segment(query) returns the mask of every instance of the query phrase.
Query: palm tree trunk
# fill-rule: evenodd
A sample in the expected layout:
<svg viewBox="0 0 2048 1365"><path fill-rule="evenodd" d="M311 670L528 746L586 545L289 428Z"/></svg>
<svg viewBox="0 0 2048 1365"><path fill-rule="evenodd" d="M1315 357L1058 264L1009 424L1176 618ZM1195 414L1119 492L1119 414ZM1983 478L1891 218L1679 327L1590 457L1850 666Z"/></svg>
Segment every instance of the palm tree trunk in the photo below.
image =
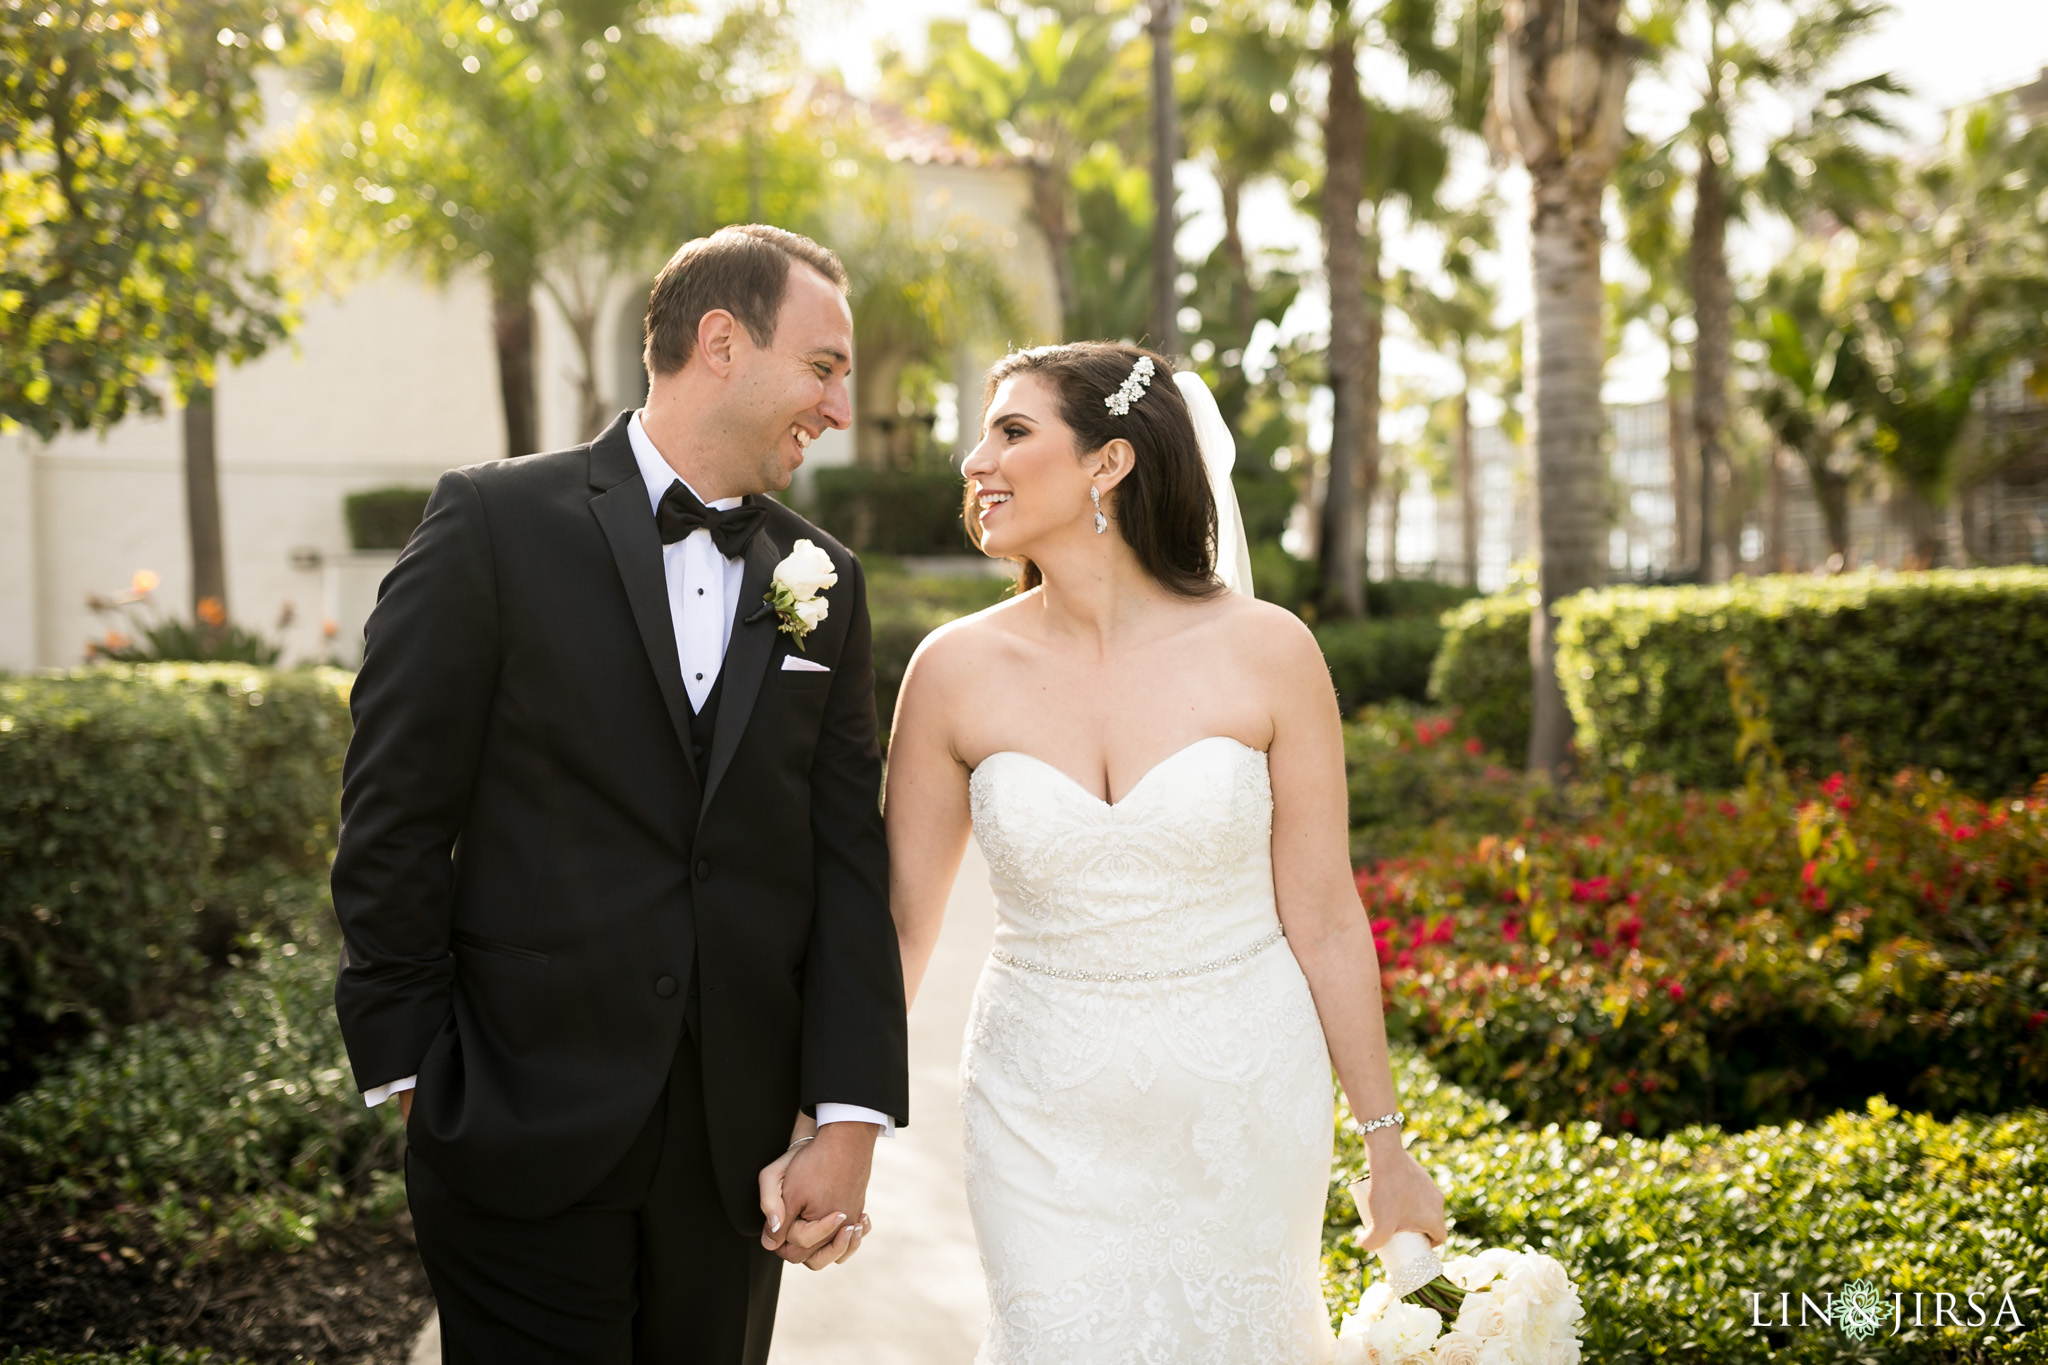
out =
<svg viewBox="0 0 2048 1365"><path fill-rule="evenodd" d="M1675 571L1697 564L1697 532L1692 505L1694 488L1687 451L1686 411L1680 384L1681 371L1674 366L1667 366L1665 397L1673 511L1673 538L1671 568ZM1676 350L1667 338L1667 348Z"/></svg>
<svg viewBox="0 0 2048 1365"><path fill-rule="evenodd" d="M1477 496L1475 459L1470 407L1470 379L1461 370L1461 387L1458 397L1456 463L1455 473L1460 512L1460 541L1463 583L1469 588L1478 589L1478 572L1479 510Z"/></svg>
<svg viewBox="0 0 2048 1365"><path fill-rule="evenodd" d="M210 627L214 620L225 619L226 599L223 526L217 463L217 423L212 386L195 387L184 401L181 424L182 451L191 575L191 597L195 620Z"/></svg>
<svg viewBox="0 0 2048 1365"><path fill-rule="evenodd" d="M1332 618L1364 615L1363 537L1358 497L1366 452L1365 387L1369 332L1362 274L1363 245L1359 225L1368 116L1358 81L1356 37L1341 23L1326 55L1329 86L1324 135L1327 168L1322 201L1325 266L1331 322L1328 361L1333 403L1332 438L1319 544L1322 613Z"/></svg>
<svg viewBox="0 0 2048 1365"><path fill-rule="evenodd" d="M1793 566L1787 528L1787 504L1789 497L1786 476L1786 464L1790 453L1780 448L1772 451L1770 457L1767 518L1768 524L1767 572L1778 573L1793 572Z"/></svg>
<svg viewBox="0 0 2048 1365"><path fill-rule="evenodd" d="M1696 330L1693 371L1693 424L1700 469L1700 581L1717 580L1722 542L1714 504L1716 485L1727 465L1724 438L1727 419L1727 391L1732 342L1732 298L1726 250L1726 233L1729 207L1723 172L1708 146L1702 145L1697 176L1690 265Z"/></svg>
<svg viewBox="0 0 2048 1365"><path fill-rule="evenodd" d="M494 274L492 281L494 333L508 459L538 451L535 379L535 321L531 279L501 279Z"/></svg>
<svg viewBox="0 0 2048 1365"><path fill-rule="evenodd" d="M1534 537L1538 547L1541 609L1532 613L1531 654L1534 682L1532 725L1528 763L1531 771L1563 772L1567 765L1573 726L1556 675L1556 603L1604 580L1609 509L1601 383L1603 365L1600 188L1562 172L1533 183L1532 259L1535 281L1535 314L1526 369L1531 378L1532 443L1535 455Z"/></svg>
<svg viewBox="0 0 2048 1365"><path fill-rule="evenodd" d="M1177 119L1178 108L1174 90L1173 37L1179 13L1178 0L1150 0L1153 159L1152 182L1154 205L1153 246L1153 324L1156 350L1170 357L1182 350L1178 319L1177 202L1173 175L1179 154Z"/></svg>
<svg viewBox="0 0 2048 1365"><path fill-rule="evenodd" d="M1248 338L1255 324L1253 313L1255 301L1250 288L1248 258L1240 228L1242 181L1230 176L1218 176L1224 229L1223 242L1225 257L1230 266L1229 303L1233 336Z"/></svg>
<svg viewBox="0 0 2048 1365"><path fill-rule="evenodd" d="M1063 332L1068 329L1073 319L1076 304L1069 248L1067 179L1065 168L1048 161L1031 162L1030 175L1033 219L1046 242L1052 267Z"/></svg>

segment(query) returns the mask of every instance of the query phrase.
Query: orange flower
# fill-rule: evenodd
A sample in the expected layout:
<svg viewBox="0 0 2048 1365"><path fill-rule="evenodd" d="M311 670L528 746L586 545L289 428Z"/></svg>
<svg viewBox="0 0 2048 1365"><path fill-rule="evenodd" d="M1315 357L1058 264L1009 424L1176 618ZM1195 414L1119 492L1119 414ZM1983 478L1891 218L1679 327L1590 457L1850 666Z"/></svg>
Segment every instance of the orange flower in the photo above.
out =
<svg viewBox="0 0 2048 1365"><path fill-rule="evenodd" d="M117 630L108 630L104 638L104 648L109 651L117 651L127 648L131 642L128 636Z"/></svg>
<svg viewBox="0 0 2048 1365"><path fill-rule="evenodd" d="M323 637L331 640L338 635L338 623L332 618L325 618L322 623L321 632Z"/></svg>
<svg viewBox="0 0 2048 1365"><path fill-rule="evenodd" d="M135 571L131 581L131 590L137 597L149 595L160 585L160 579L157 573L147 568Z"/></svg>
<svg viewBox="0 0 2048 1365"><path fill-rule="evenodd" d="M199 601L196 608L196 614L203 623L209 626L219 627L227 620L224 604L219 597L207 597Z"/></svg>

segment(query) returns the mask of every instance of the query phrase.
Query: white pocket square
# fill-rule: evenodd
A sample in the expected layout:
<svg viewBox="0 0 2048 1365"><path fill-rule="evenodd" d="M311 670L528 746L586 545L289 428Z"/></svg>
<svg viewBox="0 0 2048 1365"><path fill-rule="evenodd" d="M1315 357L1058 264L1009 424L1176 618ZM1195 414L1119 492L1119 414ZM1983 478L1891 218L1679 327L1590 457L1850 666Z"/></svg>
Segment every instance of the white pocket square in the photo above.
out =
<svg viewBox="0 0 2048 1365"><path fill-rule="evenodd" d="M827 673L831 671L829 667L794 655L784 655L780 670L787 671L814 672Z"/></svg>

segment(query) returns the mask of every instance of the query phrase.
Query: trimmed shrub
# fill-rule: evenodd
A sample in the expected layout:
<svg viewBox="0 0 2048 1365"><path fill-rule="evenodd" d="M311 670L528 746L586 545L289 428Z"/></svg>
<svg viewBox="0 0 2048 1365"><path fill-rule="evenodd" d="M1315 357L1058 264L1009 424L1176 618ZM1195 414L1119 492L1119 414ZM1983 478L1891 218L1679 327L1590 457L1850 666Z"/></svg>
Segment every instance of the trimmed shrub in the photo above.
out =
<svg viewBox="0 0 2048 1365"><path fill-rule="evenodd" d="M1008 594L1013 583L1007 578L974 575L948 576L906 574L892 558L864 557L872 622L877 712L884 735L893 722L895 701L911 656L929 633L945 623L995 604Z"/></svg>
<svg viewBox="0 0 2048 1365"><path fill-rule="evenodd" d="M367 1109L353 1083L331 999L339 943L323 877L284 884L279 938L251 934L210 1002L179 1017L154 1020L76 1048L40 1085L0 1108L0 1183L42 1204L122 1205L165 1242L198 1257L228 1246L290 1250L311 1243L322 1223L363 1211L394 1213L404 1202L398 1159L402 1138L396 1105Z"/></svg>
<svg viewBox="0 0 2048 1365"><path fill-rule="evenodd" d="M1578 725L1579 748L1591 761L1630 774L1662 772L1687 785L1726 788L1742 780L1734 756L1737 728L1729 700L1724 652L1734 646L1769 705L1775 739L1789 766L1818 774L1840 766L1843 738L1853 739L1871 768L1884 774L1910 767L1939 769L1967 787L1985 793L2025 791L2048 766L2048 569L2017 568L1831 578L1771 577L1715 587L1602 590L1560 603L1559 674Z"/></svg>
<svg viewBox="0 0 2048 1365"><path fill-rule="evenodd" d="M1347 713L1361 705L1398 698L1420 700L1425 695L1432 663L1443 636L1442 629L1433 618L1421 617L1332 622L1316 626L1314 633L1330 671L1341 707Z"/></svg>
<svg viewBox="0 0 2048 1365"><path fill-rule="evenodd" d="M1459 711L1461 730L1479 739L1487 749L1518 764L1525 758L1528 749L1533 681L1529 649L1533 592L1519 591L1469 601L1443 615L1444 638L1429 677L1428 696Z"/></svg>
<svg viewBox="0 0 2048 1365"><path fill-rule="evenodd" d="M1396 1050L1396 1076L1414 1153L1446 1191L1452 1254L1494 1246L1540 1249L1562 1261L1582 1292L1584 1359L1610 1365L1677 1359L1693 1365L1742 1365L1766 1359L1791 1365L1829 1365L1848 1359L1892 1365L2048 1360L2048 1232L2048 1114L2038 1109L1944 1123L1873 1100L1863 1112L1835 1114L1819 1124L1758 1129L1736 1136L1701 1126L1656 1141L1605 1132L1598 1123L1575 1121L1535 1130L1514 1126L1500 1108L1444 1082L1405 1050ZM1324 1286L1333 1321L1356 1303L1367 1259L1352 1242L1358 1219L1345 1185L1365 1170L1363 1144L1354 1122L1341 1113L1325 1230ZM1878 1334L1858 1346L1820 1321L1798 1327L1801 1292L1820 1303L1858 1279L1874 1280L1887 1306ZM1972 1290L1990 1319L2008 1293L2023 1328L1929 1326L1938 1292L1969 1322ZM1790 1293L1790 1327L1757 1327L1753 1294L1763 1294L1763 1316L1775 1322L1780 1293ZM1892 1295L1903 1295L1903 1326L1892 1336Z"/></svg>
<svg viewBox="0 0 2048 1365"><path fill-rule="evenodd" d="M962 478L952 471L902 471L843 466L818 469L812 482L813 520L857 553L925 555L975 553L967 539L962 519Z"/></svg>
<svg viewBox="0 0 2048 1365"><path fill-rule="evenodd" d="M217 664L105 667L61 677L0 680L0 1065L0 1094L19 1084L22 1064L56 1038L150 1017L186 992L246 925L241 910L264 878L325 868L337 830L340 763L350 729L344 692L349 675L329 670L277 672Z"/></svg>
<svg viewBox="0 0 2048 1365"><path fill-rule="evenodd" d="M1377 619L1419 617L1440 621L1443 614L1479 596L1473 589L1426 578L1395 578L1368 581L1365 586L1367 616Z"/></svg>
<svg viewBox="0 0 2048 1365"><path fill-rule="evenodd" d="M1723 798L1678 791L1659 780L1613 790L1598 817L1477 839L1446 821L1425 853L1363 868L1357 878L1379 949L1390 1032L1411 1039L1446 1077L1498 1099L1528 1122L1596 1119L1650 1134L1705 1120L1733 1127L1816 1117L1881 1094L1942 1115L2048 1103L2048 787L2032 799L1979 802L1934 779L1911 774L1870 786L1838 773L1819 783L1796 785L1774 776Z"/></svg>
<svg viewBox="0 0 2048 1365"><path fill-rule="evenodd" d="M423 519L432 491L428 488L399 486L358 492L344 496L344 513L353 550L364 551L402 549Z"/></svg>
<svg viewBox="0 0 2048 1365"><path fill-rule="evenodd" d="M120 1354L66 1353L37 1350L25 1351L18 1347L13 1349L0 1365L230 1365L229 1360L208 1350L187 1351L174 1348L147 1347L137 1352Z"/></svg>

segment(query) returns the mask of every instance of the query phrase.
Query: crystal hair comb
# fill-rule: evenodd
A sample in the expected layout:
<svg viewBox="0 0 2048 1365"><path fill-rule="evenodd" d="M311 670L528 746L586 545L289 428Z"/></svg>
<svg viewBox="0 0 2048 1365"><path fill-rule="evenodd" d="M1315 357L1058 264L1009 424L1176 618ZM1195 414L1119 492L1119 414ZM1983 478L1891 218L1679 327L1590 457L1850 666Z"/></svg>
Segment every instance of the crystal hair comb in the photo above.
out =
<svg viewBox="0 0 2048 1365"><path fill-rule="evenodd" d="M1115 392L1104 399L1105 405L1112 414L1122 416L1127 414L1133 401L1143 396L1155 371L1154 361L1148 356L1140 356L1129 375Z"/></svg>

